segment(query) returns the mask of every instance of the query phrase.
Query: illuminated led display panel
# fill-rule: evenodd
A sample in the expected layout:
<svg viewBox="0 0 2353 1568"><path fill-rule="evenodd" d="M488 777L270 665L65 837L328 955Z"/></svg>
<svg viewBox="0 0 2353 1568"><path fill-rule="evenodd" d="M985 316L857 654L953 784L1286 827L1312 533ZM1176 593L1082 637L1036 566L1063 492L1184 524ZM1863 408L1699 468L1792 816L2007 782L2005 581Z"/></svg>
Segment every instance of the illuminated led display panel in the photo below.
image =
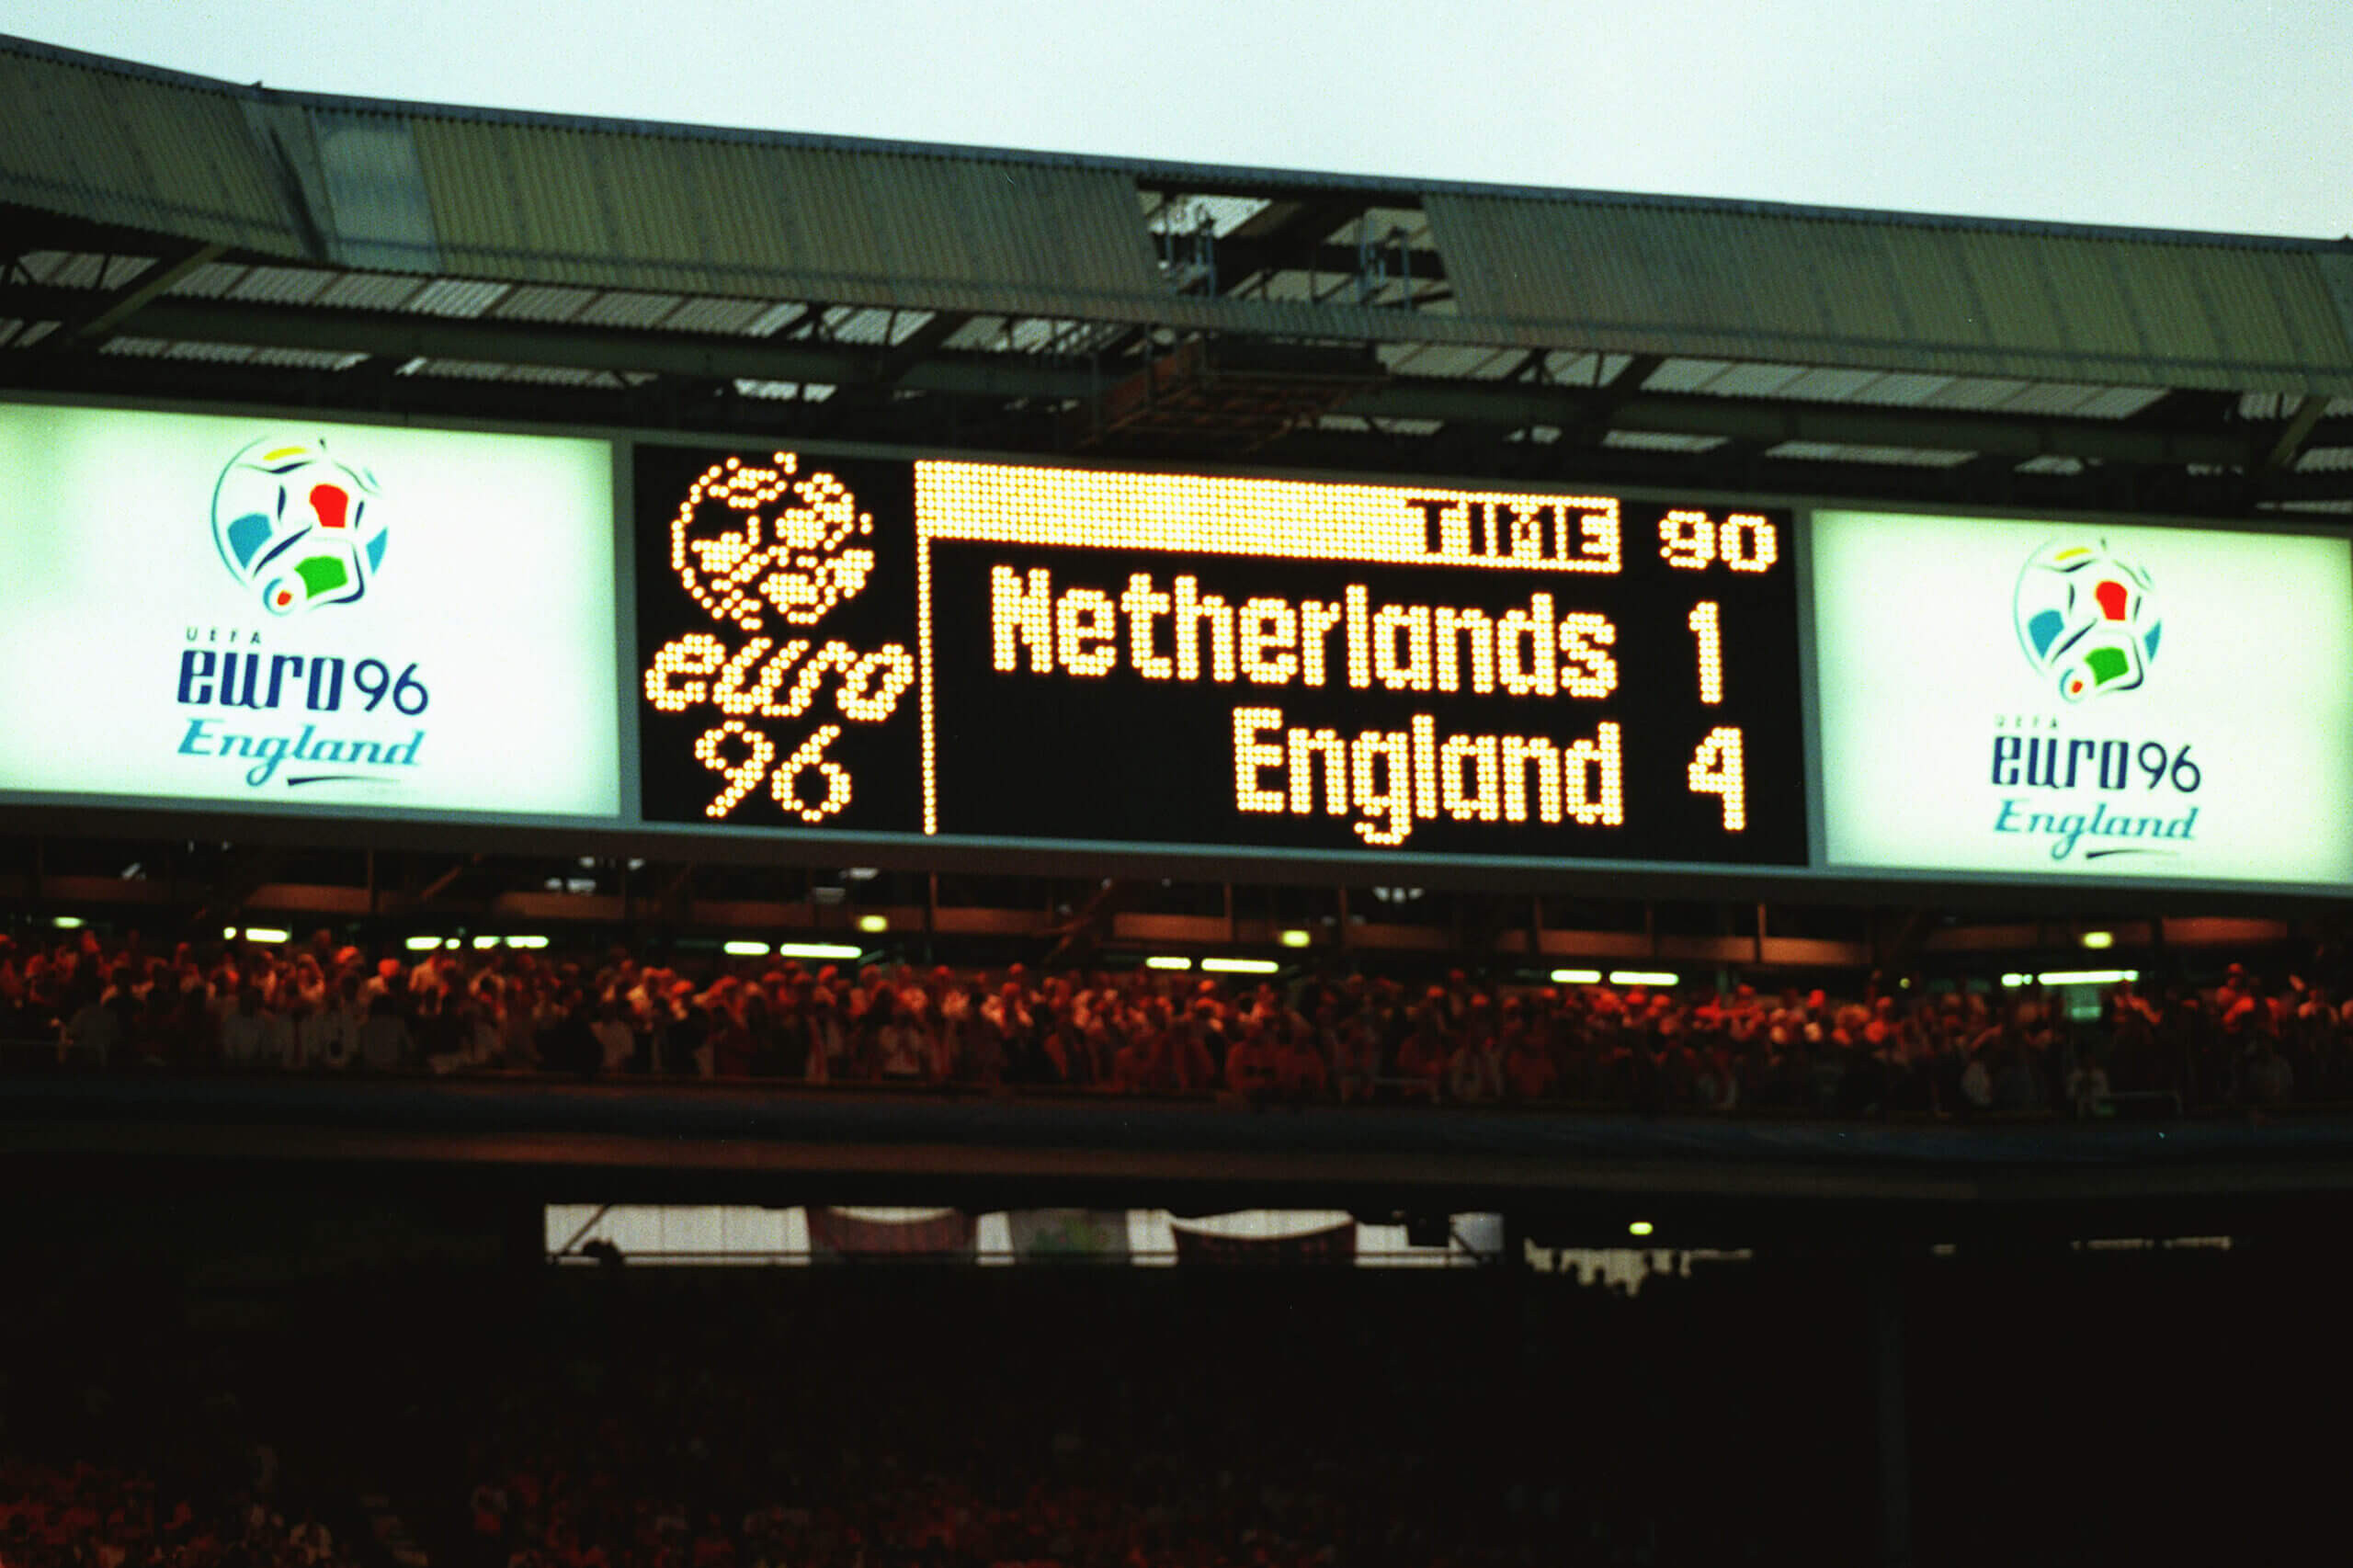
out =
<svg viewBox="0 0 2353 1568"><path fill-rule="evenodd" d="M472 812L612 821L620 813L611 448L603 441L128 410L0 403L0 791L18 800L93 797L293 811Z"/></svg>
<svg viewBox="0 0 2353 1568"><path fill-rule="evenodd" d="M2143 526L1958 518L1821 509L1812 517L1826 859L1833 868L1985 872L2007 879L2139 879L2343 885L2353 883L2353 547L2344 538Z"/></svg>
<svg viewBox="0 0 2353 1568"><path fill-rule="evenodd" d="M1418 855L1802 866L1806 863L1792 518L1786 510L1635 501L1605 492L1526 492L1072 470L968 462L836 460L791 451L640 448L636 455L644 812L654 821L1059 842L1279 848L1387 858Z"/></svg>

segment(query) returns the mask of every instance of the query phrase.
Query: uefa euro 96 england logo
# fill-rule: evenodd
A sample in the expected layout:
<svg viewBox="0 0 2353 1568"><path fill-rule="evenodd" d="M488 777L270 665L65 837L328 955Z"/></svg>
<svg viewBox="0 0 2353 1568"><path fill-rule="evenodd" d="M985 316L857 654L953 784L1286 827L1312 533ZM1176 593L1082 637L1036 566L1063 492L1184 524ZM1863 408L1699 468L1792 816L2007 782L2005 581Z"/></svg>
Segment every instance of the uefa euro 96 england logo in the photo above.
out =
<svg viewBox="0 0 2353 1568"><path fill-rule="evenodd" d="M695 479L670 521L670 564L686 592L722 630L677 636L659 649L642 678L646 700L658 711L680 714L705 705L721 718L695 742L696 759L725 781L703 814L726 820L745 798L764 786L780 807L807 824L837 816L853 800L853 776L827 752L849 723L876 725L890 718L915 676L915 660L903 643L862 651L837 638L817 642L813 630L865 587L875 562L872 517L834 473L805 471L796 454L779 452L766 464L729 457ZM746 635L731 648L729 632Z"/></svg>

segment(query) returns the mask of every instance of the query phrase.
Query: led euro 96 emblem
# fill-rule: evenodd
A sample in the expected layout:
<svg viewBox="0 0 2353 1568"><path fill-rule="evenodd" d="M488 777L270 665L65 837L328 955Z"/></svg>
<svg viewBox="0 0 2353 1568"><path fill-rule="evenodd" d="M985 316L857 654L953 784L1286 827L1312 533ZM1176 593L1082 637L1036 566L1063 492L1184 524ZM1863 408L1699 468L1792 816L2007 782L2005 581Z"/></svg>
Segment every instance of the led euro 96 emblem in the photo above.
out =
<svg viewBox="0 0 2353 1568"><path fill-rule="evenodd" d="M722 628L752 634L738 646L709 631L681 635L660 648L643 676L645 699L657 710L677 714L706 705L722 717L694 743L696 760L725 781L703 812L712 821L728 820L745 798L765 786L779 805L804 824L816 824L841 814L854 800L854 778L828 751L847 723L878 724L891 717L916 675L909 649L896 642L862 652L839 639L767 634L771 618L787 632L814 626L864 588L875 562L874 551L856 541L872 535L873 522L841 480L828 472L803 472L797 454L779 452L768 466L730 457L696 478L671 520L671 562L686 593Z"/></svg>

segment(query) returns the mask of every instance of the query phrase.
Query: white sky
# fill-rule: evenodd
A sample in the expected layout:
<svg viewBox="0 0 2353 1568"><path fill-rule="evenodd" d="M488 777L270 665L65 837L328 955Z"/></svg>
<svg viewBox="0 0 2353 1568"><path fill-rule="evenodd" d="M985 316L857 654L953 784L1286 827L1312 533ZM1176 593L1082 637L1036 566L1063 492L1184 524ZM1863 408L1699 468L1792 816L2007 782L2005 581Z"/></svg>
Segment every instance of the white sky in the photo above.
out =
<svg viewBox="0 0 2353 1568"><path fill-rule="evenodd" d="M2353 231L2353 4L2346 0L1794 0L1776 5L1676 0L1171 0L1158 5L1107 0L843 0L828 6L763 0L0 0L0 31L270 87L665 120L1228 164L2334 238Z"/></svg>

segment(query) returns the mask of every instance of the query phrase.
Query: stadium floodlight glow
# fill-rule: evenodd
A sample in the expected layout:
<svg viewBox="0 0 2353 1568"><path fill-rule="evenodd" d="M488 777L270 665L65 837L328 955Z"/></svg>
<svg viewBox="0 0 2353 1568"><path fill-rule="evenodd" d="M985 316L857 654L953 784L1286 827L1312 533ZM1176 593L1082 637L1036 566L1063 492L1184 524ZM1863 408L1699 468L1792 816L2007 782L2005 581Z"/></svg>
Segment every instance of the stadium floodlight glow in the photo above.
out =
<svg viewBox="0 0 2353 1568"><path fill-rule="evenodd" d="M510 936L505 938L505 943L507 948L535 949L548 948L550 940L545 935L524 935L520 936Z"/></svg>
<svg viewBox="0 0 2353 1568"><path fill-rule="evenodd" d="M890 927L888 917L880 914L868 914L858 916L858 926L861 933L872 935L886 933Z"/></svg>
<svg viewBox="0 0 2353 1568"><path fill-rule="evenodd" d="M1675 972L1626 970L1610 971L1608 978L1611 985L1674 988L1680 983L1680 975Z"/></svg>
<svg viewBox="0 0 2353 1568"><path fill-rule="evenodd" d="M1186 956L1148 956L1143 961L1146 969L1160 971L1183 971L1192 969L1192 960Z"/></svg>
<svg viewBox="0 0 2353 1568"><path fill-rule="evenodd" d="M2079 937L2080 946L2087 949L2105 949L2114 946L2114 933L2104 930L2088 930L2082 933Z"/></svg>
<svg viewBox="0 0 2353 1568"><path fill-rule="evenodd" d="M83 928L86 923L82 917L72 915L59 915L52 918L51 924L54 928L63 930L71 930Z"/></svg>
<svg viewBox="0 0 2353 1568"><path fill-rule="evenodd" d="M777 956L798 959L837 960L852 960L860 958L864 951L861 948L839 944L820 943L779 942L775 949Z"/></svg>
<svg viewBox="0 0 2353 1568"><path fill-rule="evenodd" d="M722 945L724 954L736 957L765 957L770 953L770 945L765 942L746 940L728 940Z"/></svg>
<svg viewBox="0 0 2353 1568"><path fill-rule="evenodd" d="M406 949L414 952L429 951L440 948L443 944L443 938L437 936L413 936L405 939L404 946Z"/></svg>
<svg viewBox="0 0 2353 1568"><path fill-rule="evenodd" d="M2140 971L2126 969L2042 971L2036 978L2040 984L2046 986L2087 985L2105 985L2137 982Z"/></svg>
<svg viewBox="0 0 2353 1568"><path fill-rule="evenodd" d="M1275 960L1242 958L1210 957L1201 960L1201 968L1207 971L1230 973L1269 974L1279 972L1280 965Z"/></svg>
<svg viewBox="0 0 2353 1568"><path fill-rule="evenodd" d="M1304 928L1286 928L1279 933L1280 944L1286 948L1298 949L1311 946L1312 933Z"/></svg>
<svg viewBox="0 0 2353 1568"><path fill-rule="evenodd" d="M1638 1220L1629 1223L1628 1228L1629 1234L1635 1237L1648 1237L1654 1233L1654 1227L1652 1221Z"/></svg>
<svg viewBox="0 0 2353 1568"><path fill-rule="evenodd" d="M1552 970L1549 977L1553 983L1563 984L1599 984L1604 977L1601 971L1591 969L1564 969Z"/></svg>

